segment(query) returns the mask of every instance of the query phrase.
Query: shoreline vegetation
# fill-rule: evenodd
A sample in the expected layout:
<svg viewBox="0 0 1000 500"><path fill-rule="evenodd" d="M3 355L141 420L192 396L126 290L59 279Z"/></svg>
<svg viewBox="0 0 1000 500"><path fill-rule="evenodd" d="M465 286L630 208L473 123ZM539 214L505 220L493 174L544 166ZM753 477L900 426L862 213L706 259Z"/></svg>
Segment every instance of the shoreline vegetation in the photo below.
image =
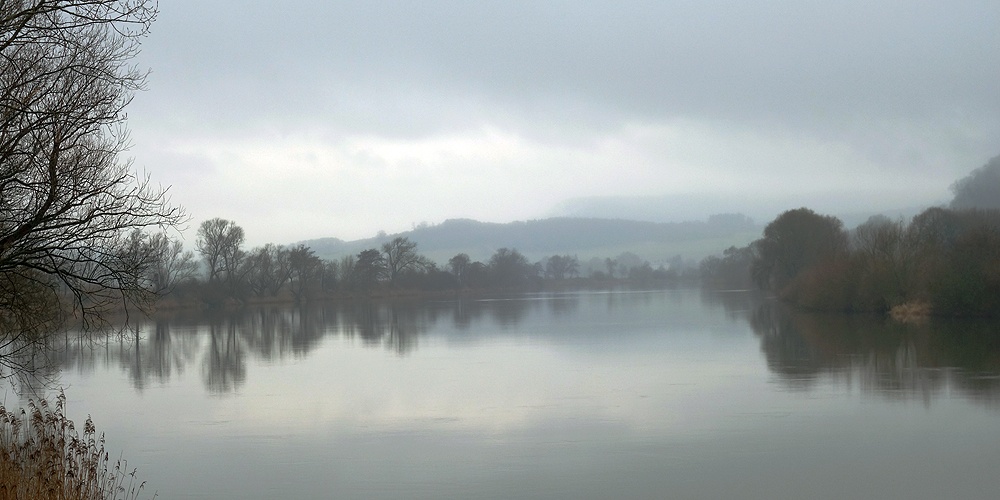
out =
<svg viewBox="0 0 1000 500"><path fill-rule="evenodd" d="M688 283L765 291L802 310L878 313L902 322L916 322L930 316L997 317L1000 313L1000 209L931 207L907 221L879 215L848 231L839 219L802 208L785 211L764 228L762 237L744 247L730 247L719 256L705 257L697 266L678 257L656 267L632 253L582 263L572 255L551 255L533 263L516 249L500 248L485 262L474 262L464 253L456 254L442 267L417 252L417 243L399 235L376 247L334 260L322 260L303 244L287 247L270 244L243 251L243 230L235 222L221 219L207 220L198 230L197 256L163 234L148 236L138 231L131 237L143 255L146 287L156 295L152 303L158 310L227 308L312 301L381 299L398 297L473 296L503 292L598 288L613 286L671 286Z"/></svg>
<svg viewBox="0 0 1000 500"><path fill-rule="evenodd" d="M994 317L1000 314L1000 210L930 208L907 221L879 215L848 231L839 219L804 208L785 211L764 228L762 237L744 247L731 247L718 256L705 257L698 265L678 257L656 267L628 251L613 258L595 259L582 263L572 255L551 255L533 263L516 249L500 248L485 262L472 261L467 254L458 253L442 267L418 253L418 244L403 236L390 237L380 246L334 260L322 260L306 245L284 246L269 244L244 251L244 230L233 221L212 218L198 228L197 255L163 233L150 235L135 230L129 240L141 264L139 285L148 292L145 310L228 309L257 305L412 297L472 297L496 293L623 286L664 287L687 283L764 291L803 310L878 313L902 322L917 322L930 316L965 316Z"/></svg>
<svg viewBox="0 0 1000 500"><path fill-rule="evenodd" d="M10 411L0 405L0 500L32 500L36 499L69 500L131 500L139 497L146 484L136 480L136 470L129 471L125 460L118 458L112 467L102 434L98 436L94 425L89 416L85 422L82 436L78 433L73 422L65 416L66 396L61 390L52 406L44 399L37 404L32 400L22 411Z"/></svg>
<svg viewBox="0 0 1000 500"><path fill-rule="evenodd" d="M232 308L248 305L295 303L313 301L373 299L397 297L475 295L549 289L573 289L629 283L638 286L699 281L696 263L677 256L655 268L637 255L625 251L614 258L594 259L582 263L575 255L552 255L533 263L515 248L500 248L485 262L474 261L465 253L456 254L442 267L418 252L416 243L402 236L390 237L378 248L371 248L333 260L320 259L307 245L299 244L288 247L270 244L247 250L243 249L244 231L235 222L218 218L203 222L198 231L197 256L163 233L151 235L136 230L131 237L139 262L144 262L139 279L150 295L149 308L158 310Z"/></svg>
<svg viewBox="0 0 1000 500"><path fill-rule="evenodd" d="M701 262L702 277L711 282L750 283L801 309L816 311L882 313L898 321L914 322L930 316L971 317L1000 317L1000 209L960 209L932 207L907 222L876 215L853 230L846 231L839 219L801 208L784 212L766 227L762 238L745 247L727 249L723 257L711 257Z"/></svg>

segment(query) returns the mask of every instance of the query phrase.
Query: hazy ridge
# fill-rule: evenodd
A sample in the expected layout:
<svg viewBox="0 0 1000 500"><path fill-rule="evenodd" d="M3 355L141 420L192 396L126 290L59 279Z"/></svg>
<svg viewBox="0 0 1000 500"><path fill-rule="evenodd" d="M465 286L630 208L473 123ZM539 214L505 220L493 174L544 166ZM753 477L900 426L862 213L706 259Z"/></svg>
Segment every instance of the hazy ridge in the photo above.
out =
<svg viewBox="0 0 1000 500"><path fill-rule="evenodd" d="M686 259L698 259L732 245L744 245L759 237L762 226L743 214L722 214L710 216L707 220L663 223L618 219L558 217L506 223L493 223L464 219L449 219L440 224L417 227L410 231L351 241L329 238L314 239L301 242L313 249L317 256L328 259L349 254L356 254L365 249L377 247L395 236L405 237L417 243L419 252L440 263L459 253L467 253L474 260L487 260L499 247L515 248L534 260L552 254L572 254L582 258L614 256L625 251L631 251L652 262L662 261L679 254Z"/></svg>

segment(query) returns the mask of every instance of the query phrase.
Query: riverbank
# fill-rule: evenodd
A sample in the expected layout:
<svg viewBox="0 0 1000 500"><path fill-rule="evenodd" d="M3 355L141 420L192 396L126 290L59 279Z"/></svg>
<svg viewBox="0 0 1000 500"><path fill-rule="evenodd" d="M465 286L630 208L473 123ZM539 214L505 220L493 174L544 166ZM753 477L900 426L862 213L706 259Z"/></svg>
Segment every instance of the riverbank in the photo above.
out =
<svg viewBox="0 0 1000 500"><path fill-rule="evenodd" d="M61 390L53 403L43 400L37 403L31 400L23 411L10 411L0 405L0 499L23 500L59 499L64 500L131 500L139 497L145 485L136 478L136 470L129 471L126 461L120 458L112 465L104 445L104 436L97 434L94 424L88 416L83 426L83 435L79 434L73 422L65 415L66 397Z"/></svg>

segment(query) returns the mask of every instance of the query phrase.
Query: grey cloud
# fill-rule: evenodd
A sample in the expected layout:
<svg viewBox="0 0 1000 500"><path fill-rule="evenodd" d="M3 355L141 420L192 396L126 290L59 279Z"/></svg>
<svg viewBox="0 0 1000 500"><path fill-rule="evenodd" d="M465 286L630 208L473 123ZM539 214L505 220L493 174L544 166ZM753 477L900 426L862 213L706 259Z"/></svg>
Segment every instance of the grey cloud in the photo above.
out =
<svg viewBox="0 0 1000 500"><path fill-rule="evenodd" d="M329 2L263 3L192 3L177 1L166 5L150 47L158 76L191 98L210 93L209 108L231 109L247 103L273 116L331 115L377 130L427 110L406 108L411 93L435 95L445 103L463 107L469 102L485 102L482 112L544 113L549 120L580 119L571 109L546 106L555 97L572 97L584 108L596 108L603 120L654 119L670 116L749 120L776 120L807 124L844 117L871 116L913 119L934 118L959 108L974 116L1000 112L1000 96L992 89L1000 70L994 61L1000 33L996 28L1000 6L989 2L740 2L718 1L692 2ZM370 120L343 100L386 100L383 116ZM422 115L429 127L444 126L448 120Z"/></svg>
<svg viewBox="0 0 1000 500"><path fill-rule="evenodd" d="M161 13L139 62L153 69L149 92L139 95L129 112L136 139L163 138L164 142L239 141L317 133L330 145L346 135L368 135L392 140L457 135L491 126L534 146L560 150L559 168L576 168L571 162L608 139L627 137L629 125L694 129L681 138L716 142L687 149L675 147L671 133L639 144L650 170L710 169L761 184L760 177L793 174L765 189L787 193L814 192L807 178L848 179L837 188L847 192L853 175L862 199L921 190L919 204L946 192L949 184L998 153L1000 138L1000 94L995 89L1000 73L995 54L1000 53L1000 2L991 1L883 0L737 2L728 0L674 1L357 1L256 2L173 0L161 4ZM629 165L588 166L612 176ZM140 161L168 165L155 149ZM858 205L845 193L826 204ZM670 155L679 149L692 152L674 165ZM745 194L749 203L762 199L759 192ZM755 148L753 142L773 142L773 147ZM555 168L543 160L533 169ZM864 176L871 168L887 175Z"/></svg>

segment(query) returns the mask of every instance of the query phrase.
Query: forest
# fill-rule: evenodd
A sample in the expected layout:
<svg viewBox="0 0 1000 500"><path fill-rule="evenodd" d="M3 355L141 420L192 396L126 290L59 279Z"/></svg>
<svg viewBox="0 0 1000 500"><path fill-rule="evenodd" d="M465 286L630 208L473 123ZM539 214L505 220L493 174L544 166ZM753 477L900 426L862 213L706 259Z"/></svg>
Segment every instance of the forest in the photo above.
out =
<svg viewBox="0 0 1000 500"><path fill-rule="evenodd" d="M396 236L378 246L336 259L322 259L309 247L301 243L289 246L270 244L244 250L245 232L235 221L215 218L201 224L197 232L196 251L184 250L181 242L163 233L149 234L135 230L131 237L134 260L142 263L142 286L153 294L158 307L196 306L201 307L231 306L253 302L300 301L335 298L385 296L437 292L540 289L545 286L582 286L626 280L643 285L680 280L696 281L698 277L695 264L678 256L655 268L636 254L624 252L613 258L594 258L582 263L576 256L554 254L533 262L515 248L500 247L485 262L473 260L467 253L457 253L442 266L418 252L418 244L407 237Z"/></svg>
<svg viewBox="0 0 1000 500"><path fill-rule="evenodd" d="M149 307L229 307L255 303L500 290L536 290L555 287L603 287L615 285L652 286L684 282L743 289L759 288L801 308L830 311L983 316L995 316L1000 310L1000 208L991 193L1000 185L1000 156L951 186L956 195L948 207L930 207L908 221L877 215L849 231L835 216L822 215L804 207L783 212L766 226L760 238L743 247L731 246L719 256L706 257L697 265L678 256L656 266L631 252L583 261L572 255L555 253L533 262L516 248L502 246L481 262L459 252L441 264L423 255L410 237L381 235L382 242L352 254L325 260L304 243L287 246L268 244L246 250L244 229L233 221L217 218L201 223L194 250L185 251L181 242L164 232L149 233L136 228L122 250L136 273L136 288L146 291Z"/></svg>
<svg viewBox="0 0 1000 500"><path fill-rule="evenodd" d="M744 248L731 247L720 257L709 257L700 263L700 272L705 279L713 283L744 286L753 285L772 292L785 301L807 309L834 311L894 312L898 314L964 316L1000 316L1000 159L999 155L952 186L955 196L948 207L930 207L907 222L877 215L848 232L837 217L820 215L807 208L786 211L765 227L762 237Z"/></svg>

